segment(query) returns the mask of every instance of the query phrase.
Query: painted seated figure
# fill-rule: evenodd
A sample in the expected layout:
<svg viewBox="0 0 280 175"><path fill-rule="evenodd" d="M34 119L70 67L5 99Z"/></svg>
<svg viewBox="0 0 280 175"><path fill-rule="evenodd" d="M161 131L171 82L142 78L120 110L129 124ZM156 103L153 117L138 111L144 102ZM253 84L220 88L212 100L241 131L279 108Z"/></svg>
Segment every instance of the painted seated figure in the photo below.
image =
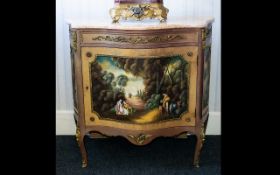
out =
<svg viewBox="0 0 280 175"><path fill-rule="evenodd" d="M167 114L168 112L169 114L169 109L168 111L169 107L170 97L166 94L164 92L162 102L163 108Z"/></svg>
<svg viewBox="0 0 280 175"><path fill-rule="evenodd" d="M131 107L126 103L124 99L120 99L115 106L116 115L129 115L131 110Z"/></svg>

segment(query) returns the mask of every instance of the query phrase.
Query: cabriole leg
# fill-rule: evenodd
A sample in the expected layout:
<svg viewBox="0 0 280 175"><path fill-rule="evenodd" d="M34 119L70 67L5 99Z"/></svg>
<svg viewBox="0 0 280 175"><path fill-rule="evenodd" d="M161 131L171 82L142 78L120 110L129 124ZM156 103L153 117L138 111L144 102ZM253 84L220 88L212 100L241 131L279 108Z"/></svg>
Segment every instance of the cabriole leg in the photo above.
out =
<svg viewBox="0 0 280 175"><path fill-rule="evenodd" d="M201 127L201 129L200 133L196 135L197 139L195 151L194 160L194 165L195 167L199 168L200 153L203 146L203 144L205 140L205 128L203 124Z"/></svg>
<svg viewBox="0 0 280 175"><path fill-rule="evenodd" d="M80 133L80 131L79 127L77 127L76 134L76 139L80 148L80 150L82 157L82 166L83 168L87 167L87 162L88 162L87 158L87 154L84 143L84 137L85 135Z"/></svg>

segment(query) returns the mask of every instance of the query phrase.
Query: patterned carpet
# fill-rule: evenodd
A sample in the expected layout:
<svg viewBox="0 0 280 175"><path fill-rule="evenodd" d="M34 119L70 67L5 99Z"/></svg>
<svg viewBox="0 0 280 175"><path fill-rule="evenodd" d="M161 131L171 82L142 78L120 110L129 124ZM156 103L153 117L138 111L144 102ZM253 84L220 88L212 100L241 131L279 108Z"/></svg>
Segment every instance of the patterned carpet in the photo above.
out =
<svg viewBox="0 0 280 175"><path fill-rule="evenodd" d="M88 138L85 139L86 146L88 153L88 158L89 162L87 168L81 168L81 158L78 146L74 136L56 136L56 174L59 175L221 175L220 158L220 152L221 148L220 143L220 136L206 136L206 140L203 149L201 153L200 168L194 168L192 165L194 151L196 138L192 135L187 139L161 138L156 139L151 143L145 146L135 146L131 144L125 139L120 137L105 139L97 139L93 140Z"/></svg>

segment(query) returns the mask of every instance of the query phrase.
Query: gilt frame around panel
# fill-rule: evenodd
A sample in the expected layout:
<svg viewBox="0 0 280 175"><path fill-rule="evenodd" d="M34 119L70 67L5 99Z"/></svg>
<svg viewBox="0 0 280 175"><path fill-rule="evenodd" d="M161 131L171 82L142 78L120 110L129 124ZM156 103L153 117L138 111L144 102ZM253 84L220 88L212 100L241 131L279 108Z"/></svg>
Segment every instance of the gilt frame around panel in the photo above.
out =
<svg viewBox="0 0 280 175"><path fill-rule="evenodd" d="M122 129L144 130L147 129L158 129L179 126L195 126L195 117L196 95L197 67L197 63L198 47L186 46L187 47L182 47L159 49L127 49L105 48L81 47L81 53L83 76L84 79L83 84L84 89L85 123L86 126L93 126L97 125L104 126L109 126ZM154 123L142 125L137 124L125 123L107 120L100 120L96 113L91 112L91 97L90 88L89 63L93 61L97 55L109 55L124 56L131 57L132 55L136 55L143 58L160 57L165 57L169 55L174 55L174 53L181 55L190 63L190 76L189 101L189 112L180 119L172 121L163 121L158 123ZM88 58L86 55L87 51L92 53L92 57ZM193 52L193 56L188 56L187 54L189 51ZM92 116L95 120L89 120ZM188 117L192 121L186 121Z"/></svg>

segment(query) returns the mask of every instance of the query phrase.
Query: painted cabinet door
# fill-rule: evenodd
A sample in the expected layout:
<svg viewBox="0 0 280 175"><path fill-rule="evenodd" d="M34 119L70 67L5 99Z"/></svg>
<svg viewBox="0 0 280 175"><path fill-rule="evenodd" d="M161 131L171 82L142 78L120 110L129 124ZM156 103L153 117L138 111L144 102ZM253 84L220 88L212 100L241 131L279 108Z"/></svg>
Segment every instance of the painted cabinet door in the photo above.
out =
<svg viewBox="0 0 280 175"><path fill-rule="evenodd" d="M196 85L197 73L197 58L198 48L194 46L186 47L174 47L146 49L126 49L98 47L82 47L81 52L83 78L85 117L85 122L87 126L91 126L98 125L137 130L146 129L157 129L175 126L195 126Z"/></svg>

